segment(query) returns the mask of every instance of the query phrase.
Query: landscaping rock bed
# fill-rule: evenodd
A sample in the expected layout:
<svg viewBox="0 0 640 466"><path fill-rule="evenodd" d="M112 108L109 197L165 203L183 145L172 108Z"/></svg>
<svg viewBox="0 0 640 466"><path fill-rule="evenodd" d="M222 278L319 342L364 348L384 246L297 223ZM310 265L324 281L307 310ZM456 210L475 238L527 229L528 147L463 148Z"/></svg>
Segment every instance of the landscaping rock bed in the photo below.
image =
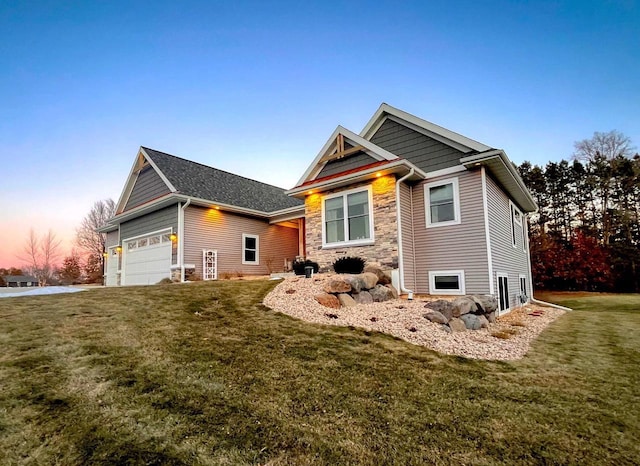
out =
<svg viewBox="0 0 640 466"><path fill-rule="evenodd" d="M456 320L453 325L460 331L446 331L442 323L432 322L423 316L434 308L425 309L426 304L438 301L437 297L421 297L412 301L393 299L386 301L335 307L327 307L316 301L316 296L326 293L325 288L329 281L336 279L337 275L321 274L308 279L300 277L288 278L274 288L264 300L264 304L274 310L306 321L328 325L351 326L387 333L417 345L421 345L443 353L479 359L498 360L514 360L522 358L528 350L531 342L554 320L565 312L558 309L528 305L495 319L494 323L489 322L487 326L474 331L463 330ZM350 294L352 298L362 293ZM452 326L450 318L446 326ZM331 294L339 302L340 298Z"/></svg>

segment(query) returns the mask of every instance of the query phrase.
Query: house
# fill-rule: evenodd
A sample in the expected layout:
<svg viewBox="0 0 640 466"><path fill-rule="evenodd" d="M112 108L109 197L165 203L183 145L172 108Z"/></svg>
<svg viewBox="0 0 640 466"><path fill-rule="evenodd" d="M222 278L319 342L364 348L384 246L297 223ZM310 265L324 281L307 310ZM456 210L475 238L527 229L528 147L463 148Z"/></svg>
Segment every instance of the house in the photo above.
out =
<svg viewBox="0 0 640 466"><path fill-rule="evenodd" d="M483 144L383 103L359 134L338 126L294 187L287 191L146 148L141 148L117 207L117 214L104 231L108 231L107 284L153 283L171 274L183 280L187 269L207 279L216 277L216 272L239 270L246 274L270 272L298 255L317 262L326 271L339 256L358 256L392 271L401 292L439 295L494 294L503 312L532 295L526 215L538 207L504 151Z"/></svg>
<svg viewBox="0 0 640 466"><path fill-rule="evenodd" d="M39 285L38 279L34 277L26 275L6 275L2 277L6 287L34 287Z"/></svg>

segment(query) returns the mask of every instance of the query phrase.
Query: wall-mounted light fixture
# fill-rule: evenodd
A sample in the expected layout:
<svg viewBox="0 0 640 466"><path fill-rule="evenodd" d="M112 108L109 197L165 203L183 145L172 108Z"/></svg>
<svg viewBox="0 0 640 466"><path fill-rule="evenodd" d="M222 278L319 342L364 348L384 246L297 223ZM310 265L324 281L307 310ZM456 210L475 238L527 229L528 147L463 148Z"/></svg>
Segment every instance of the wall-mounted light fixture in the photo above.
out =
<svg viewBox="0 0 640 466"><path fill-rule="evenodd" d="M171 242L172 241L176 241L177 239L177 234L176 234L172 232L170 235Z"/></svg>

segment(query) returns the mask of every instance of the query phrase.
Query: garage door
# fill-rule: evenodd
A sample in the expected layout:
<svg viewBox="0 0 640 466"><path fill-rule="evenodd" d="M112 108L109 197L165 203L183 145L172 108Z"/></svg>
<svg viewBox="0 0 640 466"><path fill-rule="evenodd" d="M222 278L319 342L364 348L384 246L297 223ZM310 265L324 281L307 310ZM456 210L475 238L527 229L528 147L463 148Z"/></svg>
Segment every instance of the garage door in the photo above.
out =
<svg viewBox="0 0 640 466"><path fill-rule="evenodd" d="M172 245L170 234L156 234L124 241L124 250L123 285L140 285L155 284L164 278L169 278L170 276Z"/></svg>

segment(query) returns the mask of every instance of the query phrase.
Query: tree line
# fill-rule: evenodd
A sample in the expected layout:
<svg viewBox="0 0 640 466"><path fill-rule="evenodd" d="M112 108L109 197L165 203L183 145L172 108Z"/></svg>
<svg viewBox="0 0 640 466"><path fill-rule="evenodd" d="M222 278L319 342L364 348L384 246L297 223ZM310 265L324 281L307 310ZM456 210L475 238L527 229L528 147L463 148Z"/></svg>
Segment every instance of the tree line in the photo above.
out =
<svg viewBox="0 0 640 466"><path fill-rule="evenodd" d="M576 142L572 159L546 163L544 167L525 162L518 167L519 173L538 203L539 211L529 216L530 248L534 284L537 289L633 292L640 292L640 221L640 156L634 152L629 138L615 130L607 133L596 132L592 138Z"/></svg>

